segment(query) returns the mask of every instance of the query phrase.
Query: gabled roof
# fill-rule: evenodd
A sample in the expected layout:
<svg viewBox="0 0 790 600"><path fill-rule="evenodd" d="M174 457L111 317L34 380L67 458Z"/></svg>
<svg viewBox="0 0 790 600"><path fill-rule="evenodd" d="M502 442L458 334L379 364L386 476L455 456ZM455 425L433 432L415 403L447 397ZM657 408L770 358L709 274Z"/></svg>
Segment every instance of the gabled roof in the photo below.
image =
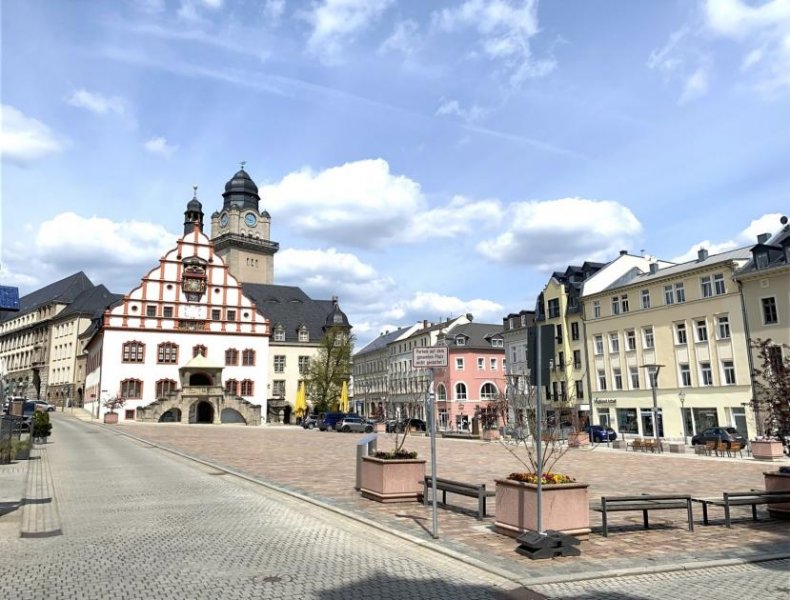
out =
<svg viewBox="0 0 790 600"><path fill-rule="evenodd" d="M486 349L493 348L489 340L493 337L502 337L502 324L470 323L457 325L453 327L446 333L445 342L449 347L459 347L456 344L456 337L460 335L466 339L466 343L460 347L468 348Z"/></svg>
<svg viewBox="0 0 790 600"><path fill-rule="evenodd" d="M123 300L123 295L110 293L104 285L100 284L79 294L70 305L58 314L54 320L61 320L70 317L79 315L91 317L98 317L102 315L106 309L119 303Z"/></svg>
<svg viewBox="0 0 790 600"><path fill-rule="evenodd" d="M380 350L387 347L388 344L396 340L414 326L407 326L394 330L394 331L382 334L368 344L358 352L354 354L355 357Z"/></svg>
<svg viewBox="0 0 790 600"><path fill-rule="evenodd" d="M20 308L19 312L0 311L0 321L5 321L32 312L40 307L53 302L68 304L72 303L78 295L84 291L94 287L92 283L84 273L80 271L61 280L53 283L20 298Z"/></svg>
<svg viewBox="0 0 790 600"><path fill-rule="evenodd" d="M757 244L750 249L750 259L735 275L745 275L751 272L758 271L762 272L773 268L787 266L790 262L786 249L790 244L790 225L784 224L781 230L769 239L764 242ZM755 260L756 256L761 253L765 254L766 258L767 264L758 269Z"/></svg>

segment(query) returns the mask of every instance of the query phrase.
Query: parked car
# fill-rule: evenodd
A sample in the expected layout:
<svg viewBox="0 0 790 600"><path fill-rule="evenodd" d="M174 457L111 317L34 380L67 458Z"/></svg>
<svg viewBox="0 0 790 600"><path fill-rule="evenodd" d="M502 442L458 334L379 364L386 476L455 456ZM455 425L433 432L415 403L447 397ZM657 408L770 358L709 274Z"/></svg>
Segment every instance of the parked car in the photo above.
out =
<svg viewBox="0 0 790 600"><path fill-rule="evenodd" d="M732 442L737 442L743 447L747 446L747 439L742 435L733 427L712 427L694 435L691 440L692 445L703 445L709 442L725 442L729 446Z"/></svg>
<svg viewBox="0 0 790 600"><path fill-rule="evenodd" d="M397 433L404 432L408 428L416 431L425 432L427 428L425 421L414 418L409 418L405 419L402 419L398 421L392 420L388 420L385 425L385 432Z"/></svg>
<svg viewBox="0 0 790 600"><path fill-rule="evenodd" d="M313 429L319 426L320 420L318 415L307 415L303 420L301 424L303 428L308 429Z"/></svg>
<svg viewBox="0 0 790 600"><path fill-rule="evenodd" d="M585 430L589 433L591 443L600 443L608 441L613 441L617 439L617 433L610 427L599 425L586 426Z"/></svg>
<svg viewBox="0 0 790 600"><path fill-rule="evenodd" d="M373 430L373 423L359 416L347 416L337 422L335 426L336 431L343 432L358 432L371 433Z"/></svg>
<svg viewBox="0 0 790 600"><path fill-rule="evenodd" d="M321 431L333 431L337 422L347 416L354 416L359 417L360 415L353 413L331 412L329 413L324 413L319 422L318 426Z"/></svg>
<svg viewBox="0 0 790 600"><path fill-rule="evenodd" d="M56 410L55 406L45 401L41 400L32 400L39 408L41 410L52 412Z"/></svg>

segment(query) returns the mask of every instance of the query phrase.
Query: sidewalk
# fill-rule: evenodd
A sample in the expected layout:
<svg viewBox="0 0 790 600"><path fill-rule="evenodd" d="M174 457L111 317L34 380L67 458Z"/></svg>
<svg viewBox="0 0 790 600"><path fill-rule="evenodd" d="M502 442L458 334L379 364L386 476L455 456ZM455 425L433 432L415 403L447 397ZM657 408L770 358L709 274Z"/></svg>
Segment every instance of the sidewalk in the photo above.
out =
<svg viewBox="0 0 790 600"><path fill-rule="evenodd" d="M591 513L593 533L582 545L582 557L532 561L515 553L516 542L491 530L492 518L479 521L467 512L439 508L440 540L430 538L431 510L417 503L383 505L363 499L353 488L355 479L355 447L358 436L290 427L196 426L128 423L115 427L115 431L137 437L259 481L264 484L300 496L419 543L476 564L484 564L500 574L505 573L529 586L541 582L608 576L629 572L653 572L790 556L790 521L767 520L762 506L760 521L752 522L749 507L734 512L733 529L723 527L723 516L713 512L711 526L702 526L700 509L695 506L695 532L687 532L682 514L673 511L651 514L651 530L642 530L640 513L619 513L610 520L610 537L600 536L600 513ZM763 487L762 471L775 470L778 466L747 459L668 454L641 454L598 447L594 450L572 449L555 468L590 484L591 501L597 502L601 495L652 493L681 493L702 496L720 495L725 490L746 490ZM473 482L484 482L493 490L495 477L505 477L511 472L525 468L497 443L456 440L437 440L439 476ZM408 439L408 447L427 458L429 441L421 436ZM452 502L472 509L475 500L452 496ZM380 435L379 448L389 447L391 435Z"/></svg>

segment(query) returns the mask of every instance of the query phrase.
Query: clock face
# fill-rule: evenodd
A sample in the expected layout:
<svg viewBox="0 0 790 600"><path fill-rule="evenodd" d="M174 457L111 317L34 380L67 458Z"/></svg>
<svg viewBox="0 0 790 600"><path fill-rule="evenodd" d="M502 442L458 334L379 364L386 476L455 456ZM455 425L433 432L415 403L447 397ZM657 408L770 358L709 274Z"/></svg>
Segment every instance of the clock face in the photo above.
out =
<svg viewBox="0 0 790 600"><path fill-rule="evenodd" d="M255 225L257 221L257 220L256 216L252 213L247 213L245 216L245 223L250 227L256 226Z"/></svg>
<svg viewBox="0 0 790 600"><path fill-rule="evenodd" d="M229 218L227 213L223 213L220 218L220 225L224 227L228 224L228 222Z"/></svg>

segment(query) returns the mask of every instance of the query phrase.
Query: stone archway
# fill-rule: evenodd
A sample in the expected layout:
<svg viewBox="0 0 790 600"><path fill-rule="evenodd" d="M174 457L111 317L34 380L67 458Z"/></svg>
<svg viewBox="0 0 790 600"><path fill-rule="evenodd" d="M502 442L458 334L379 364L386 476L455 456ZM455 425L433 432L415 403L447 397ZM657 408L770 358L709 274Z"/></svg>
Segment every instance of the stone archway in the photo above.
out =
<svg viewBox="0 0 790 600"><path fill-rule="evenodd" d="M247 424L246 420L238 410L231 408L224 408L221 412L221 418L220 416L221 423L228 423Z"/></svg>
<svg viewBox="0 0 790 600"><path fill-rule="evenodd" d="M201 401L197 403L196 410L196 416L195 423L214 423L214 409L213 405L209 402L205 401Z"/></svg>
<svg viewBox="0 0 790 600"><path fill-rule="evenodd" d="M177 408L171 408L162 414L158 422L181 422L181 410Z"/></svg>

